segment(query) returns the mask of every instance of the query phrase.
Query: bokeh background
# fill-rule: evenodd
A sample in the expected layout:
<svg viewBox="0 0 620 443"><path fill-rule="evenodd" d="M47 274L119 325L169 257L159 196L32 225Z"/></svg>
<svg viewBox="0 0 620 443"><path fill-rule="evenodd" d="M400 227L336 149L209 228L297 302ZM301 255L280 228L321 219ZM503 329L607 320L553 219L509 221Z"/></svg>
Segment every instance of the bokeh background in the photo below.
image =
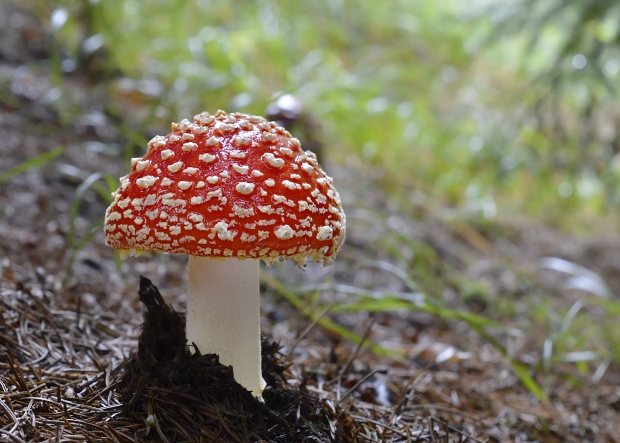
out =
<svg viewBox="0 0 620 443"><path fill-rule="evenodd" d="M480 370L480 379L500 379L510 372L529 403L553 399L567 408L553 419L524 406L539 422L556 420L595 441L614 441L614 435L584 425L620 412L620 391L614 388L620 378L620 300L620 216L620 4L611 1L555 0L391 0L252 1L182 0L71 0L56 2L25 0L5 4L0 15L0 103L7 126L12 114L38 124L44 120L48 144L4 137L5 148L0 166L1 219L6 226L24 225L38 171L49 171L42 181L61 180L67 203L57 211L67 227L41 225L57 257L59 281L71 289L89 279L99 261L106 260L118 294L134 294L126 276L152 268L160 271L159 283L183 291L184 277L163 270L158 261L176 263L183 272L184 259L144 257L135 264L121 264L103 244L101 215L118 178L129 170L129 159L143 155L150 136L169 133L170 122L219 109L270 116L289 128L306 149L316 151L341 192L348 215L349 238L338 263L327 270L310 267L304 274L289 263L263 272L267 319L276 337L290 344L307 323L320 318L325 343L359 342L368 316L375 312L372 340L376 357L404 358L422 367L437 360L458 369L464 360L494 362ZM568 413L595 391L611 415L602 414L599 404L581 410L577 426Z"/></svg>
<svg viewBox="0 0 620 443"><path fill-rule="evenodd" d="M620 172L617 94L620 67L619 36L620 7L613 2L553 1L422 1L358 2L339 0L315 2L258 2L93 0L78 2L34 4L43 18L49 16L51 36L56 44L50 80L54 89L47 96L69 118L73 117L63 95L62 78L86 71L99 82L96 92L112 91L108 110L122 116L128 127L167 127L169 122L201 111L221 109L263 114L268 104L285 94L293 94L303 106L308 118L318 123L307 134L324 144L331 162L378 166L387 192L406 208L422 199L440 212L481 212L483 217L530 215L555 226L586 233L595 225L611 230L617 228L618 178ZM123 114L124 106L144 105L127 116ZM92 109L93 116L104 110Z"/></svg>

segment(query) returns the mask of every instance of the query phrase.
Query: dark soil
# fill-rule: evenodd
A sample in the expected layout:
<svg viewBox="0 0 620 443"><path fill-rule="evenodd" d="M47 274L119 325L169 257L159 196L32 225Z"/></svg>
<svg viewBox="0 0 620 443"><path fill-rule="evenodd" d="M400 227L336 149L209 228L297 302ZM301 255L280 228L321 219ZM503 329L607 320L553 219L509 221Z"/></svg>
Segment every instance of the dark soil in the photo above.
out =
<svg viewBox="0 0 620 443"><path fill-rule="evenodd" d="M213 354L201 355L198 351L191 356L187 351L183 317L166 304L156 287L147 278L141 277L139 297L147 308L137 355L119 369L122 375L120 381L124 409L136 422L150 416L146 427L134 434L141 442L151 433L156 433L164 441L202 441L243 442L267 441L277 443L309 442L313 441L346 443L354 441L355 427L353 420L343 412L308 392L303 385L295 390L287 386L282 377L285 368L281 362L278 345L264 340L262 353L264 378L269 383L263 394L264 404L234 380L233 368L219 363L218 356Z"/></svg>

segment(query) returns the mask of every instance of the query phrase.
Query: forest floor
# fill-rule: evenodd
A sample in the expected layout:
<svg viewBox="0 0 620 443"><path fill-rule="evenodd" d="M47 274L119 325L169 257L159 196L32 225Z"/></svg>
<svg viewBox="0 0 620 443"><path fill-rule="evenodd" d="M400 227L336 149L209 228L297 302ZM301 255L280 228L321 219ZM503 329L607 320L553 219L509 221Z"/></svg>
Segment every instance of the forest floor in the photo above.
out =
<svg viewBox="0 0 620 443"><path fill-rule="evenodd" d="M554 377L545 372L540 343L547 329L523 331L517 314L499 326L490 324L477 330L455 311L485 313L504 296L517 300L527 294L548 292L560 306L572 307L596 289L566 285L568 273L581 272L574 264L582 265L599 276L612 294L620 294L620 237L581 239L526 220L498 218L491 223L437 218L429 209L427 217L412 219L400 207L388 203L380 185L380 172L351 161L349 168L326 164L343 198L348 224L347 241L335 264L326 268L312 263L303 271L287 261L262 270L262 330L269 340L281 344L277 360L284 363L281 386L316 399L327 425L326 440L345 441L349 431L356 441L399 442L620 442L620 367L612 360L585 378L571 365L553 367ZM122 385L128 364L136 353L143 316L138 294L140 275L150 278L174 309L183 312L187 262L185 257L148 255L124 262L120 270L100 231L77 251L79 239L100 223L107 203L95 190L84 191L81 203L74 206L77 189L95 173L123 176L126 169L119 150L124 141L118 120L105 111L106 91L90 81L87 73L65 78L62 94L72 112L64 116L53 103L58 90L50 84L49 47L40 23L26 12L0 10L0 441L189 441L182 427L175 427L175 416L154 400L159 394L153 389L142 413L129 414L123 406L128 400L127 387ZM436 283L426 283L423 293L435 288L450 308L433 314L419 299L421 295L391 262L417 259L416 255L430 258L423 266ZM214 422L219 434L203 433L204 441L243 441L232 430L236 418L222 406L222 415ZM9 177L6 171L61 146L58 158ZM465 279L485 288L463 300L453 282ZM545 389L538 398L514 369L519 368ZM176 405L188 405L187 393L171 390L164 399ZM393 309L385 309L385 297L393 299ZM372 307L376 300L382 301L380 311ZM412 253L411 243L421 248Z"/></svg>

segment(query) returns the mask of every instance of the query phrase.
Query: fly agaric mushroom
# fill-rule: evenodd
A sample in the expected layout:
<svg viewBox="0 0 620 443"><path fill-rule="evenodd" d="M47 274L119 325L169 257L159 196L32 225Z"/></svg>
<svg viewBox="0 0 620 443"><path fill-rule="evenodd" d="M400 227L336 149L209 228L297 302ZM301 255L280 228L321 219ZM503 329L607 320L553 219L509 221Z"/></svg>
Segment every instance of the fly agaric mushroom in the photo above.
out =
<svg viewBox="0 0 620 443"><path fill-rule="evenodd" d="M189 281L186 330L188 343L195 343L200 352L218 354L222 363L233 366L236 380L258 397L266 385L261 376L259 290L259 258L271 265L280 257L292 257L302 268L308 258L322 261L326 266L332 262L345 237L345 217L338 193L310 151L303 151L298 140L276 124L256 116L218 111L214 116L204 113L195 116L193 123L187 120L172 124L172 133L166 136L156 136L149 142L148 151L143 157L132 159L132 172L120 179L121 184L106 212L104 229L108 246L119 249L123 258L148 250L189 255Z"/></svg>

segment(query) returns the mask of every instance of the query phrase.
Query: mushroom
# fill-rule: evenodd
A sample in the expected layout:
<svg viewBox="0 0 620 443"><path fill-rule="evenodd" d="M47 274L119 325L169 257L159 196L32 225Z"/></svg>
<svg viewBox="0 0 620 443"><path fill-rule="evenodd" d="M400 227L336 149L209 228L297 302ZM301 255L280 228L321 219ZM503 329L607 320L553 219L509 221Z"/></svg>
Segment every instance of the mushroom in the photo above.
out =
<svg viewBox="0 0 620 443"><path fill-rule="evenodd" d="M107 245L120 250L122 258L139 254L146 250L189 255L189 280L186 331L188 343L194 343L200 352L218 354L222 363L234 367L235 380L258 397L266 385L261 375L259 290L259 259L263 260L270 266L279 258L291 257L303 268L307 259L322 260L325 266L332 262L345 237L345 218L339 195L311 152L302 150L299 141L274 123L257 116L219 111L213 116L205 112L195 116L193 122L186 120L172 124L172 134L155 137L148 143L148 152L141 158L132 159L132 171L120 179L120 187L113 195L113 201L106 212L104 229Z"/></svg>

